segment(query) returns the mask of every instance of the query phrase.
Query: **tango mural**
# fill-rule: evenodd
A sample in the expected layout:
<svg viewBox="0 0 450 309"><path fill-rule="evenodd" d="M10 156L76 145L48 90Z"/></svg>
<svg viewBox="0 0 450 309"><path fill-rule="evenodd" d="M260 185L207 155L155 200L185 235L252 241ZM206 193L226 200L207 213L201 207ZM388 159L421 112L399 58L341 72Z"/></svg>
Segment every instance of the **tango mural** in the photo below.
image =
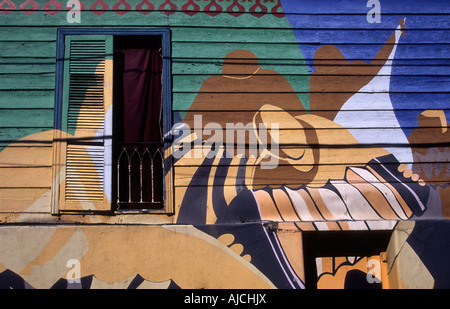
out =
<svg viewBox="0 0 450 309"><path fill-rule="evenodd" d="M116 28L145 26L171 28L172 128L164 128L164 138L174 142L164 149L165 179L173 175L172 187L173 211L155 213L153 208L121 212L113 207L112 173L98 151L100 143L77 141L78 151L61 165L55 165L55 156L61 156L59 142L86 136L85 115L92 115L96 98L105 95L100 121L88 123L95 135L116 119L110 115L118 100L105 98L110 86L117 87L116 75L105 73L105 81L82 84L80 104L67 108L74 125L66 130L60 127L20 130L12 134L5 128L21 121L0 117L9 123L0 129L3 147L0 153L0 223L0 245L0 288L163 288L268 288L301 289L312 286L308 261L314 261L313 287L322 288L448 288L449 266L438 262L448 258L449 179L448 82L445 45L449 43L445 15L439 15L441 1L433 1L426 11L421 4L402 1L408 11L395 4L382 2L381 23L368 21L368 7L345 1L342 7L329 0L315 2L250 0L198 1L81 1L81 19L87 28L103 26L114 20ZM56 28L67 27L63 1L4 1L0 5L6 27L35 27L44 33L38 37L55 36ZM378 252L309 256L304 234L334 232L389 231L390 241ZM12 112L15 99L21 107L20 90L5 85L0 90L2 110ZM67 214L53 192L73 180L65 195L75 197ZM6 46L12 38L0 42L0 48L5 54L2 74L17 57ZM94 59L95 75L113 65L109 58ZM37 23L55 23L51 35ZM107 201L101 207L97 208L96 197ZM31 98L43 95L30 88ZM133 22L127 16L139 16ZM162 122L162 112L155 118Z"/></svg>

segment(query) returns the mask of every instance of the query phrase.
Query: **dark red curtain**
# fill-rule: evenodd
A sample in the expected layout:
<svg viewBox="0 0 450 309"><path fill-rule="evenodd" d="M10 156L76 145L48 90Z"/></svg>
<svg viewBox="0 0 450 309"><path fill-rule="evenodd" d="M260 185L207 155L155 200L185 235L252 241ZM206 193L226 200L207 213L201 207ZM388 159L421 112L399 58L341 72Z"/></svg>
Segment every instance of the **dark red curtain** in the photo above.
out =
<svg viewBox="0 0 450 309"><path fill-rule="evenodd" d="M115 40L115 53L114 57L115 79L114 88L115 94L114 111L117 154L120 158L118 182L119 182L118 197L121 209L162 208L163 181L162 158L156 154L161 145L149 145L141 143L162 143L161 119L162 107L162 57L160 51L161 45L159 41L140 37L126 37ZM154 156L152 169L150 156ZM125 150L128 155L120 156ZM131 166L130 172L128 168L129 162Z"/></svg>
<svg viewBox="0 0 450 309"><path fill-rule="evenodd" d="M123 58L123 127L123 142L129 143L142 142L161 142L161 129L160 125L161 115L161 89L162 59L158 45L149 43L146 47L137 48L136 43L120 50Z"/></svg>

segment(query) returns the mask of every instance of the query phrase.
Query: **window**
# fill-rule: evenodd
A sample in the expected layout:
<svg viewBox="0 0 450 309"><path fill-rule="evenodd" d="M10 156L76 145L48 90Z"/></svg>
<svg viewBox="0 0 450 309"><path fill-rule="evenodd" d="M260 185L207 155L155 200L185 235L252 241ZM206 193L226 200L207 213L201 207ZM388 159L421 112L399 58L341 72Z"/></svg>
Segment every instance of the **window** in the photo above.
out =
<svg viewBox="0 0 450 309"><path fill-rule="evenodd" d="M165 150L170 148L170 142L163 137L171 128L170 34L169 30L151 29L58 29L57 67L55 99L54 174L55 184L53 189L52 214L81 211L102 212L133 210L169 213L173 211L171 164L171 157L166 155Z"/></svg>
<svg viewBox="0 0 450 309"><path fill-rule="evenodd" d="M387 265L384 258L391 237L392 231L388 230L368 230L366 231L311 231L302 233L305 274L305 284L307 289L376 289L387 288L389 284L387 277Z"/></svg>

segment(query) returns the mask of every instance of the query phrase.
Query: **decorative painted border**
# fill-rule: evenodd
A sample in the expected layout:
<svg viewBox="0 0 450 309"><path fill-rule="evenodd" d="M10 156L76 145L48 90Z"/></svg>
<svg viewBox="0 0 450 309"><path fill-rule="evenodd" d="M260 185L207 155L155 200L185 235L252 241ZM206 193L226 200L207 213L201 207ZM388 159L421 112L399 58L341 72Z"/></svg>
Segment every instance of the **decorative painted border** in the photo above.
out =
<svg viewBox="0 0 450 309"><path fill-rule="evenodd" d="M225 13L237 17L245 13L248 13L258 18L270 13L274 16L281 18L285 16L280 0L170 0L166 0L157 7L148 0L143 0L133 8L132 5L125 0L120 0L113 5L111 7L102 0L97 0L88 7L79 0L81 11L89 11L99 16L108 11L112 11L121 16L133 11L146 15L152 12L159 12L168 16L179 11L189 16L193 16L201 12L213 17ZM33 0L27 0L18 6L11 0L3 0L0 4L0 13L7 15L17 10L27 15L31 15L38 11L43 11L53 16L63 11L70 10L71 6L64 7L60 2L64 2L64 0L50 0L40 8L38 3ZM254 3L247 10L241 3L247 2ZM204 1L210 2L202 8L199 4ZM270 2L275 5L266 5Z"/></svg>

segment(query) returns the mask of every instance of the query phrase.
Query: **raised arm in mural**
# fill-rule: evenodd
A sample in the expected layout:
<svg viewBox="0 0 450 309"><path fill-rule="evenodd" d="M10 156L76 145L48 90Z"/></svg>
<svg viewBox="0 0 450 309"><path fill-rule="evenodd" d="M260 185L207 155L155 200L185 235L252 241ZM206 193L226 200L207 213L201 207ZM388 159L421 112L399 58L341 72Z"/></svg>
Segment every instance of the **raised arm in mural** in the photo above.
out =
<svg viewBox="0 0 450 309"><path fill-rule="evenodd" d="M373 79L385 64L389 57L397 41L395 36L399 33L395 31L390 37L371 62L367 62L359 60L348 61L342 53L337 47L329 45L322 46L315 52L314 59L314 64L316 71L312 73L310 80L310 108L312 113L333 120L345 102ZM399 22L401 31L403 37L405 34L404 20L400 18Z"/></svg>

